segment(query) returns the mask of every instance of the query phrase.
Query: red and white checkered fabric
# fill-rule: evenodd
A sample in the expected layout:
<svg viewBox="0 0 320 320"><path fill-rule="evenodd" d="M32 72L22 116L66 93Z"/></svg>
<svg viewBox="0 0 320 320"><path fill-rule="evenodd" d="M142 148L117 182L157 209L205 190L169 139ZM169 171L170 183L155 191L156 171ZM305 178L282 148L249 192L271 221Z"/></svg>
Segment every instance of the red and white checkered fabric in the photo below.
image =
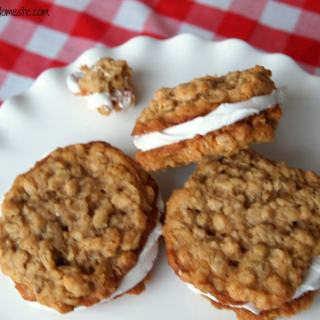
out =
<svg viewBox="0 0 320 320"><path fill-rule="evenodd" d="M243 39L255 47L271 52L281 52L290 56L311 73L320 74L320 0L199 0L193 1L179 0L56 0L0 0L0 100L24 91L41 72L50 67L63 65L72 61L85 50L98 44L116 46L137 35L147 35L159 38L167 38L183 32L190 32L206 39L221 39L233 37ZM3 9L48 9L49 15L35 16L5 16Z"/></svg>

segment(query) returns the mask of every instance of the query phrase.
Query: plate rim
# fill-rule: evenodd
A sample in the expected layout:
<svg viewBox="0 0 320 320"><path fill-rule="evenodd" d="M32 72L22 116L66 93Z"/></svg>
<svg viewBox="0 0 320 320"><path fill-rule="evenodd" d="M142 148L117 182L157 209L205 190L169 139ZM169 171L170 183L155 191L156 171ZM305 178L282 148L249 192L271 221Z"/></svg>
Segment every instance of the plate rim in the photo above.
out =
<svg viewBox="0 0 320 320"><path fill-rule="evenodd" d="M292 59L284 54L274 53L267 53L253 47L244 41L236 39L228 39L220 41L216 41L206 40L192 34L180 34L174 37L166 39L157 39L147 36L139 36L133 38L119 46L114 47L102 46L94 47L86 50L70 63L60 67L56 67L45 70L37 77L29 88L20 94L11 97L5 100L5 104L6 106L12 103L15 105L21 103L15 99L27 98L34 95L38 90L38 86L43 85L43 81L52 76L61 76L61 71L69 72L75 66L87 55L93 55L97 53L109 52L112 57L114 52L120 48L124 48L125 52L129 47L125 46L135 46L146 45L151 47L165 45L174 46L176 42L182 45L186 42L189 42L192 46L197 43L205 46L209 49L217 49L221 46L226 46L226 48L242 48L244 53L253 54L263 58L273 57L276 61L280 63L284 62L286 68L289 67L293 69L292 71L297 73L298 76L304 77L305 81L311 81L314 83L320 84L320 77L309 74L305 71ZM1 113L0 111L0 121L1 119Z"/></svg>
<svg viewBox="0 0 320 320"><path fill-rule="evenodd" d="M272 58L285 60L291 64L295 71L301 74L310 81L316 81L320 83L320 76L312 74L303 69L295 60L286 54L275 52L268 52L253 46L247 42L237 38L231 38L220 40L210 40L202 38L200 36L189 33L181 33L168 38L160 39L147 35L140 35L133 37L120 45L116 46L110 46L98 43L96 46L85 50L75 59L73 61L62 66L49 68L44 70L36 77L28 88L22 92L11 96L4 100L0 106L0 110L18 98L31 94L39 84L42 78L46 77L52 73L56 72L60 72L65 69L69 69L76 65L87 56L93 54L98 51L105 50L113 51L118 50L124 47L132 45L138 42L152 43L153 44L158 43L162 44L180 41L197 41L207 45L216 46L236 46L241 47L253 54L258 54L264 56L272 57Z"/></svg>

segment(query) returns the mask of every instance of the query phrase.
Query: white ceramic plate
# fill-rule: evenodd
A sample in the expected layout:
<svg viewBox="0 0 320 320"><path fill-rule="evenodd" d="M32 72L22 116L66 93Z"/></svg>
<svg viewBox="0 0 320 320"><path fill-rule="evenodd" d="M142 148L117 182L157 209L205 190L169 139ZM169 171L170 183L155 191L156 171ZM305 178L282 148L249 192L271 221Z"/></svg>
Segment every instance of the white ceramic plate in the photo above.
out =
<svg viewBox="0 0 320 320"><path fill-rule="evenodd" d="M319 173L320 147L319 143L320 129L319 125L320 113L320 79L304 72L289 57L278 54L266 54L256 50L239 40L227 40L220 42L211 42L202 40L194 36L184 34L165 41L154 40L146 37L138 37L117 48L99 48L86 51L73 63L65 68L51 69L41 74L30 89L24 94L7 100L0 111L0 197L7 191L17 175L27 170L39 159L57 147L75 143L102 140L108 141L132 156L135 150L130 135L136 118L152 96L154 91L161 86L173 86L196 77L208 74L223 74L229 71L247 68L259 63L273 70L273 78L278 86L287 86L289 94L283 106L284 114L274 143L256 147L264 154L273 159L286 161L291 165L314 170ZM0 276L0 318L5 320L16 319L30 320L41 319L51 320L60 319L80 320L84 319L105 320L138 320L189 319L205 320L212 319L227 320L237 319L231 311L218 311L205 299L192 293L173 273L167 264L162 244L162 252L159 258L146 291L138 296L128 295L108 303L62 316L57 314L32 308L22 300L5 276ZM110 56L127 60L134 70L134 80L139 102L136 108L106 117L101 116L98 112L88 109L83 99L73 96L68 90L65 84L66 76L82 64L92 62L103 56ZM173 189L181 185L191 173L194 167L190 166L185 168L172 170L154 175L166 200ZM320 298L307 310L291 319L319 320Z"/></svg>

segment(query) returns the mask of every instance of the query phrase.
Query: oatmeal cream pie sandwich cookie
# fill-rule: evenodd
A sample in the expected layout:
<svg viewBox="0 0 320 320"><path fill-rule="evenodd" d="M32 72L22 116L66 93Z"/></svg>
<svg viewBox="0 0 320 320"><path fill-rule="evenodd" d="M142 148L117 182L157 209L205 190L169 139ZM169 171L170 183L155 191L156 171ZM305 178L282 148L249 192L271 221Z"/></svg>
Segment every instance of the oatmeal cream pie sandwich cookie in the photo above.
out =
<svg viewBox="0 0 320 320"><path fill-rule="evenodd" d="M110 300L126 293L137 293L138 289L142 291L144 282L152 268L158 252L158 240L161 233L161 226L159 222L159 195L157 186L151 177L134 161L119 150L104 142L94 142L86 144L77 144L58 149L37 163L27 172L18 176L4 198L1 209L2 213L0 220L0 266L3 273L11 278L24 300L34 301L63 313L69 312L78 307L91 305Z"/></svg>
<svg viewBox="0 0 320 320"><path fill-rule="evenodd" d="M270 320L282 316L289 316L309 307L314 296L320 288L320 177L313 172L290 168L286 164L267 160L252 151L242 151L230 157L218 160L208 159L202 161L182 189L176 190L167 203L164 231L164 235L169 263L179 277L193 291L209 299L215 307L234 310L239 320Z"/></svg>
<svg viewBox="0 0 320 320"><path fill-rule="evenodd" d="M125 60L117 60L107 57L98 59L96 63L91 66L85 65L81 65L80 70L70 74L67 78L67 86L74 95L83 96L87 101L89 109L96 109L103 115L108 115L113 111L117 112L126 109L135 104L135 96L133 90L132 80L131 77L133 72Z"/></svg>
<svg viewBox="0 0 320 320"><path fill-rule="evenodd" d="M271 79L271 72L263 67L257 66L248 70L232 72L220 77L207 76L193 80L187 83L181 84L173 88L162 88L156 92L153 99L139 117L132 132L134 143L139 150L136 154L136 159L146 170L151 171L188 164L199 160L208 155L213 156L230 155L242 149L247 148L249 144L254 143L268 142L273 139L275 130L281 115L280 103L282 99L282 91L276 88L274 83Z"/></svg>

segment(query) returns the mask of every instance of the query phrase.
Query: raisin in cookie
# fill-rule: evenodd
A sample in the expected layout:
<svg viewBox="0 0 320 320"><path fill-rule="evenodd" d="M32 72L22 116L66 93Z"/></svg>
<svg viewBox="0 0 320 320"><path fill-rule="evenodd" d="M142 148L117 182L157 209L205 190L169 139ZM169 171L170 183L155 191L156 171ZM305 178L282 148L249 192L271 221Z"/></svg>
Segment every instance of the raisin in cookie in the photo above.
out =
<svg viewBox="0 0 320 320"><path fill-rule="evenodd" d="M68 76L67 80L67 84L70 90L76 95L84 96L87 101L89 109L97 109L102 115L108 115L113 111L120 111L134 105L135 103L135 94L134 96L131 77L132 71L125 60L115 60L111 58L101 58L93 66L82 65L78 71Z"/></svg>
<svg viewBox="0 0 320 320"><path fill-rule="evenodd" d="M132 132L134 143L140 151L136 153L136 159L146 170L151 171L188 164L209 155L213 156L230 155L246 147L252 143L270 142L273 138L275 129L281 116L281 110L278 103L282 100L282 91L276 88L274 83L271 79L271 71L259 66L247 70L233 72L221 77L206 76L187 83L181 84L173 88L162 88L156 92L153 99L139 117Z"/></svg>
<svg viewBox="0 0 320 320"><path fill-rule="evenodd" d="M89 306L121 295L136 287L147 275L151 269L157 254L159 237L161 232L158 210L158 189L152 178L136 163L119 150L106 143L100 142L93 142L86 144L77 144L56 150L35 165L32 169L16 178L10 190L6 193L2 206L2 215L0 219L0 265L3 273L10 277L23 298L30 301L35 301L64 313L70 311L79 306Z"/></svg>
<svg viewBox="0 0 320 320"><path fill-rule="evenodd" d="M188 180L183 188L174 192L167 204L164 234L169 262L177 274L194 291L208 297L216 306L233 309L238 315L239 319L265 320L294 313L308 306L312 300L313 293L307 292L319 290L319 272L314 276L318 279L311 279L310 275L316 267L320 267L320 177L312 172L291 168L281 162L277 163L265 159L252 151L242 151L231 157L218 160L208 159L201 162L196 170Z"/></svg>

